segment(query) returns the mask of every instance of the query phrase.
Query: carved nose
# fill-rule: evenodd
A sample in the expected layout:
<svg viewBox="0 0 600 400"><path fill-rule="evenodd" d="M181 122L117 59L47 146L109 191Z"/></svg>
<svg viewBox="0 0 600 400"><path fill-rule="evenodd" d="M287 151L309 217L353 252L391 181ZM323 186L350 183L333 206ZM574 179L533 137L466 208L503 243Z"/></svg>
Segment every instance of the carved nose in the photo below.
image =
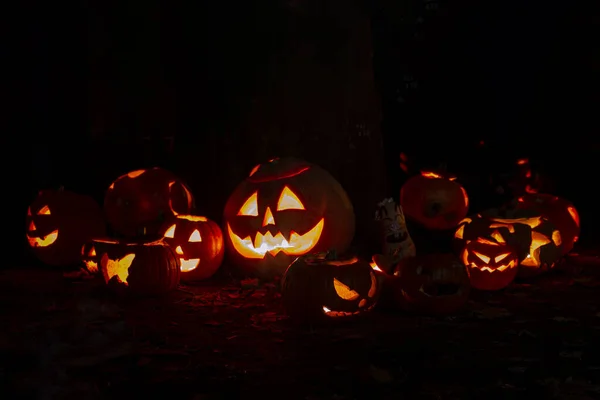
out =
<svg viewBox="0 0 600 400"><path fill-rule="evenodd" d="M275 225L275 221L272 213L269 207L267 207L263 221L262 226L264 227L268 225Z"/></svg>

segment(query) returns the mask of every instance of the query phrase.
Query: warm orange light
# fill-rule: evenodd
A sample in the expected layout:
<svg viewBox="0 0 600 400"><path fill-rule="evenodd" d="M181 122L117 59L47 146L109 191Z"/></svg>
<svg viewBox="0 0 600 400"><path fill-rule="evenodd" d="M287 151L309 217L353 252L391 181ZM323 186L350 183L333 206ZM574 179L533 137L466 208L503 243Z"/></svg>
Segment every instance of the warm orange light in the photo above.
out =
<svg viewBox="0 0 600 400"><path fill-rule="evenodd" d="M305 209L304 206L297 196L289 187L285 186L281 194L277 204L277 210L279 211L292 209L303 210Z"/></svg>
<svg viewBox="0 0 600 400"><path fill-rule="evenodd" d="M480 237L475 240L479 243L485 244L493 246L499 246L499 244L497 242L491 241L487 239Z"/></svg>
<svg viewBox="0 0 600 400"><path fill-rule="evenodd" d="M576 224L579 229L580 226L580 218L577 211L573 206L569 206L567 209L567 210L572 218Z"/></svg>
<svg viewBox="0 0 600 400"><path fill-rule="evenodd" d="M422 171L420 175L426 178L437 179L442 179L443 177L437 173L425 171Z"/></svg>
<svg viewBox="0 0 600 400"><path fill-rule="evenodd" d="M49 207L46 205L45 205L38 211L38 215L51 215L51 213Z"/></svg>
<svg viewBox="0 0 600 400"><path fill-rule="evenodd" d="M528 255L521 263L522 266L535 267L541 266L541 262L540 257L541 247L551 242L549 238L542 234L538 232L532 232L532 239Z"/></svg>
<svg viewBox="0 0 600 400"><path fill-rule="evenodd" d="M202 239L199 230L195 229L191 234L189 238L189 242L202 242Z"/></svg>
<svg viewBox="0 0 600 400"><path fill-rule="evenodd" d="M259 169L260 168L260 164L252 168L251 172L249 173L249 177L250 177L256 173Z"/></svg>
<svg viewBox="0 0 600 400"><path fill-rule="evenodd" d="M521 159L517 160L517 164L520 165L524 165L529 163L529 160L526 158Z"/></svg>
<svg viewBox="0 0 600 400"><path fill-rule="evenodd" d="M256 191L247 199L240 209L237 215L240 216L258 216L258 206L257 202L258 196L258 192Z"/></svg>
<svg viewBox="0 0 600 400"><path fill-rule="evenodd" d="M145 170L141 169L143 170L138 170L130 172L127 174L125 175L129 178L135 178L140 176L147 171Z"/></svg>
<svg viewBox="0 0 600 400"><path fill-rule="evenodd" d="M28 235L27 236L28 241L31 247L47 247L55 243L58 238L59 231L57 230L56 230L43 237L32 237Z"/></svg>
<svg viewBox="0 0 600 400"><path fill-rule="evenodd" d="M85 265L87 270L91 273L97 273L98 271L98 265L96 261L93 261L89 260L84 262Z"/></svg>
<svg viewBox="0 0 600 400"><path fill-rule="evenodd" d="M525 191L528 193L532 194L534 193L538 193L538 189L534 188L529 185L526 185Z"/></svg>
<svg viewBox="0 0 600 400"><path fill-rule="evenodd" d="M257 231L253 244L252 238L248 236L242 239L234 233L229 223L227 227L228 234L233 246L237 253L246 258L255 259L263 259L267 252L274 256L281 252L288 255L299 256L307 253L315 247L321 236L326 219L322 218L313 228L303 235L301 235L291 230L289 239L286 239L280 231L274 237L270 231L263 235Z"/></svg>
<svg viewBox="0 0 600 400"><path fill-rule="evenodd" d="M264 227L268 225L275 225L275 221L272 213L269 207L268 206L265 212L265 215L262 224L263 228Z"/></svg>
<svg viewBox="0 0 600 400"><path fill-rule="evenodd" d="M465 205L465 207L468 207L469 205L469 199L466 190L461 186L460 188L462 192Z"/></svg>
<svg viewBox="0 0 600 400"><path fill-rule="evenodd" d="M361 296L355 291L351 289L346 285L335 278L334 277L333 282L333 283L335 291L339 297L345 300L352 301L350 300L355 300Z"/></svg>
<svg viewBox="0 0 600 400"><path fill-rule="evenodd" d="M473 254L481 260L484 264L488 264L490 262L491 258L483 254L473 250Z"/></svg>
<svg viewBox="0 0 600 400"><path fill-rule="evenodd" d="M166 238L174 238L175 231L176 227L176 224L174 224L168 228L165 232L163 236Z"/></svg>
<svg viewBox="0 0 600 400"><path fill-rule="evenodd" d="M107 283L115 276L117 277L118 281L122 283L127 284L127 280L129 272L128 270L136 256L135 254L129 254L120 259L114 260L109 259L108 255L105 253L101 261L102 266L105 271L105 279Z"/></svg>
<svg viewBox="0 0 600 400"><path fill-rule="evenodd" d="M372 269L376 271L383 272L379 267L373 260L371 263L370 261L370 265Z"/></svg>

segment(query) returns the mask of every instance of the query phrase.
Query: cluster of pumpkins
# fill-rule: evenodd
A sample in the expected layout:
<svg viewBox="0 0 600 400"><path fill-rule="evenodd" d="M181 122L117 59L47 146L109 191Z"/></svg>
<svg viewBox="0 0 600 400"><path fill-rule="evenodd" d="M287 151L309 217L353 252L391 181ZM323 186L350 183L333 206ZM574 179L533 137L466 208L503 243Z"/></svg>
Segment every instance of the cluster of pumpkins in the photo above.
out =
<svg viewBox="0 0 600 400"><path fill-rule="evenodd" d="M509 284L519 271L538 272L551 268L559 257L571 249L579 234L579 219L570 202L546 194L521 198L514 216L481 214L467 219L468 199L466 191L454 178L432 173L423 173L410 179L402 188L401 205L407 217L429 229L453 231L459 257L447 255L418 255L384 267L353 257L336 257L329 249L343 255L349 248L355 232L354 209L344 189L328 172L313 164L294 158L280 158L256 166L232 193L225 206L222 226L194 212L194 198L188 187L174 174L159 168L134 171L117 178L107 189L102 208L90 197L61 190L40 192L27 211L27 241L39 259L50 265L67 265L82 261L89 273L101 275L107 283L141 294L160 294L176 288L180 280L189 282L208 279L221 267L226 251L231 264L248 275L268 279L282 275L282 300L290 315L309 317L349 317L363 314L374 307L386 282L402 282L394 290L406 304L418 304L420 310L439 312L451 311L467 296L469 287L493 291ZM113 237L107 237L107 222Z"/></svg>

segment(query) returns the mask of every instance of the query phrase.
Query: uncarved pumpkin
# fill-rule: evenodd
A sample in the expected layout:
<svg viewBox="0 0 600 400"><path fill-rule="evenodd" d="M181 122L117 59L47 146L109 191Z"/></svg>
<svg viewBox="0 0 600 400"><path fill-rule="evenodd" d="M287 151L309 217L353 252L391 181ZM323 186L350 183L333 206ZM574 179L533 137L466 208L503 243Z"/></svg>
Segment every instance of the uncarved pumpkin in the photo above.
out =
<svg viewBox="0 0 600 400"><path fill-rule="evenodd" d="M410 178L401 187L400 202L405 215L410 219L430 230L443 230L455 228L460 221L467 216L469 200L465 189L452 177L432 172L424 172Z"/></svg>
<svg viewBox="0 0 600 400"><path fill-rule="evenodd" d="M94 237L104 236L106 228L101 208L91 197L64 190L42 190L30 205L27 212L26 225L26 238L29 245L36 257L46 264L57 266L78 263L80 259L80 252L83 245Z"/></svg>
<svg viewBox="0 0 600 400"><path fill-rule="evenodd" d="M171 218L176 214L188 214L193 207L194 199L189 189L180 179L170 172L160 168L155 168L133 171L121 176L110 185L106 193L104 201L104 209L109 223L116 233L129 237L159 235L159 231L165 221Z"/></svg>
<svg viewBox="0 0 600 400"><path fill-rule="evenodd" d="M283 274L289 265L296 257L313 252L335 250L339 253L346 251L353 238L355 227L355 219L352 205L346 193L339 183L325 170L313 164L294 158L275 159L255 167L244 181L234 190L226 204L224 214L224 230L227 253L232 263L247 274L269 279Z"/></svg>

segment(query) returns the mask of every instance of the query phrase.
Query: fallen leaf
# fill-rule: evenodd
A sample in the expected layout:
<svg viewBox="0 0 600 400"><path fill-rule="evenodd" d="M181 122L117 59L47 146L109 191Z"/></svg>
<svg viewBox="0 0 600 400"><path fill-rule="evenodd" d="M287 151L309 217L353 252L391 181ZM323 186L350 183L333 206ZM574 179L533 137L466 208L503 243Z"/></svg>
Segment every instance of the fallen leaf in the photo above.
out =
<svg viewBox="0 0 600 400"><path fill-rule="evenodd" d="M384 369L376 367L377 366L371 365L369 367L369 371L372 378L376 381L380 383L388 383L393 381L393 378L390 372Z"/></svg>

